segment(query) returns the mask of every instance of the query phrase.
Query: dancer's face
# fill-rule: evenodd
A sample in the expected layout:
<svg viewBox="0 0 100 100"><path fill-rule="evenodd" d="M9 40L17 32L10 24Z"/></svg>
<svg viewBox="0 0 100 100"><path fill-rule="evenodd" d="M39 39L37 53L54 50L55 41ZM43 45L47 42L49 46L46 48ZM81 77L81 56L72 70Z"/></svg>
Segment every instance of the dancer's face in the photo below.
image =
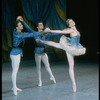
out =
<svg viewBox="0 0 100 100"><path fill-rule="evenodd" d="M18 30L22 30L23 28L23 26L21 22L20 21L17 25L16 29Z"/></svg>
<svg viewBox="0 0 100 100"><path fill-rule="evenodd" d="M69 27L71 27L75 26L75 22L73 20L69 20L67 24L68 24Z"/></svg>
<svg viewBox="0 0 100 100"><path fill-rule="evenodd" d="M43 24L44 23L40 22L38 24L38 28L37 26L38 30L43 30L44 28Z"/></svg>

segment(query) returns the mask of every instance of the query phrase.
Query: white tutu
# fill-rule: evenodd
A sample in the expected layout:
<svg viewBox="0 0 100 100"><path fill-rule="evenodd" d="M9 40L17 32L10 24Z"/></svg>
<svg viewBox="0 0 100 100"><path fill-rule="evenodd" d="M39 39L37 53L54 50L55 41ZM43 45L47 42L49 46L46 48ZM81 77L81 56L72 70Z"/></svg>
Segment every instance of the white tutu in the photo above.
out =
<svg viewBox="0 0 100 100"><path fill-rule="evenodd" d="M69 38L63 35L60 39L60 46L68 53L74 56L84 55L86 51L86 48L82 46L80 47L82 48L77 48L76 45L73 45L66 39ZM77 44L82 45L80 43Z"/></svg>

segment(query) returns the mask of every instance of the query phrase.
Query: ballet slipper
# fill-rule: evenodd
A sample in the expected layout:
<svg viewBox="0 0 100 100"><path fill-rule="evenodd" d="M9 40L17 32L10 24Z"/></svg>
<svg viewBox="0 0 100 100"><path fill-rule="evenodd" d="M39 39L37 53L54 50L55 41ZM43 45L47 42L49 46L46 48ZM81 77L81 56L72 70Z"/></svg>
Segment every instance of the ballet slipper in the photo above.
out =
<svg viewBox="0 0 100 100"><path fill-rule="evenodd" d="M38 86L41 87L42 86L42 82L39 82Z"/></svg>
<svg viewBox="0 0 100 100"><path fill-rule="evenodd" d="M23 90L17 87L14 89L12 88L11 90L21 91Z"/></svg>
<svg viewBox="0 0 100 100"><path fill-rule="evenodd" d="M22 91L22 89L18 88L17 87L17 91Z"/></svg>
<svg viewBox="0 0 100 100"><path fill-rule="evenodd" d="M13 90L14 95L16 96L17 94L17 90Z"/></svg>
<svg viewBox="0 0 100 100"><path fill-rule="evenodd" d="M50 80L54 80L53 81L56 85L56 81L54 77L51 77Z"/></svg>
<svg viewBox="0 0 100 100"><path fill-rule="evenodd" d="M17 89L13 89L14 88L11 89L16 97L17 94Z"/></svg>

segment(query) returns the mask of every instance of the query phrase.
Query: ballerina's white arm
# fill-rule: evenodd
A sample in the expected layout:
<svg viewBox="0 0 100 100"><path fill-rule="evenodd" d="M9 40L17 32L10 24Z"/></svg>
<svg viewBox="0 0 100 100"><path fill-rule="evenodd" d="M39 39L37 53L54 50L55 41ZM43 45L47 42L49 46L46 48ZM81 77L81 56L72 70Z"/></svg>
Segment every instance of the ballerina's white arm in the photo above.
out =
<svg viewBox="0 0 100 100"><path fill-rule="evenodd" d="M50 28L46 28L44 31L44 32L55 33L68 34L72 33L72 30L69 28L67 28L63 30L50 30Z"/></svg>

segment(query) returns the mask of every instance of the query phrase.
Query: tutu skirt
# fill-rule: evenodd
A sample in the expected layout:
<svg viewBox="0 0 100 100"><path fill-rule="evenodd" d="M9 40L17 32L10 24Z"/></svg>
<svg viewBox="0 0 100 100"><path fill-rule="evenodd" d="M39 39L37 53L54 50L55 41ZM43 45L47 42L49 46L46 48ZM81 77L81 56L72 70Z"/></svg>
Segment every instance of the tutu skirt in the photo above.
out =
<svg viewBox="0 0 100 100"><path fill-rule="evenodd" d="M68 53L71 54L72 56L79 56L79 55L84 55L86 53L86 48L84 47L79 42L78 45L75 45L75 44L74 45L73 44L71 44L70 38L67 37L63 35L60 39L60 45ZM79 45L79 46L78 45Z"/></svg>

